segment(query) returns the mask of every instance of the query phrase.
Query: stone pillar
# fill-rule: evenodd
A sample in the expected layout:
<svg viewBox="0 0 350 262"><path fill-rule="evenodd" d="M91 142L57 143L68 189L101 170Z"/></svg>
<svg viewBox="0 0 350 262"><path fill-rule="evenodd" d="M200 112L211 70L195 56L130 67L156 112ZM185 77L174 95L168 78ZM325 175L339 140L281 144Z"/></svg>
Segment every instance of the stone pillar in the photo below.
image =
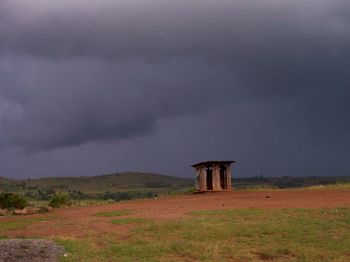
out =
<svg viewBox="0 0 350 262"><path fill-rule="evenodd" d="M225 190L232 190L232 175L231 166L227 166L226 168L227 178L227 189Z"/></svg>
<svg viewBox="0 0 350 262"><path fill-rule="evenodd" d="M213 190L215 191L219 191L223 189L221 189L220 180L220 166L218 165L213 165Z"/></svg>
<svg viewBox="0 0 350 262"><path fill-rule="evenodd" d="M206 191L207 189L206 174L206 172L205 167L200 167L200 191Z"/></svg>
<svg viewBox="0 0 350 262"><path fill-rule="evenodd" d="M200 169L198 168L196 168L195 183L195 190L198 191L200 190Z"/></svg>

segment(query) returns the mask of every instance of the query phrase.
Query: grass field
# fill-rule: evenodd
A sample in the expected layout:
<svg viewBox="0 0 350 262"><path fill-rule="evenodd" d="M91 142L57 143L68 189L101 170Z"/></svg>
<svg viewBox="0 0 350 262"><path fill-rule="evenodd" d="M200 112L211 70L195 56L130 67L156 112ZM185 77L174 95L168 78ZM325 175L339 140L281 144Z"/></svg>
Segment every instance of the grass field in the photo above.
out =
<svg viewBox="0 0 350 262"><path fill-rule="evenodd" d="M0 218L0 238L45 238L52 239L65 247L68 256L60 259L64 261L216 261L327 261L346 262L350 261L350 191L346 188L337 189L333 188L321 190L288 191L282 190L259 192L237 192L213 194L178 196L149 200L132 201L107 205L56 209L49 213L35 215Z"/></svg>
<svg viewBox="0 0 350 262"><path fill-rule="evenodd" d="M55 239L60 243L70 252L71 256L63 261L211 261L260 261L264 260L287 261L350 261L350 210L342 208L336 209L297 209L265 210L252 208L250 209L233 209L218 211L204 211L192 212L189 218L158 223L150 221L136 221L140 224L133 229L131 239L112 242L109 235L96 239L92 238L83 240L63 239Z"/></svg>
<svg viewBox="0 0 350 262"><path fill-rule="evenodd" d="M7 237L3 235L5 233L9 231L22 229L26 229L25 228L33 223L42 221L46 221L52 219L50 216L46 216L45 218L40 218L24 217L19 219L8 221L1 221L0 226L0 239L4 238L8 238Z"/></svg>
<svg viewBox="0 0 350 262"><path fill-rule="evenodd" d="M350 182L341 182L343 183L338 183L322 185L315 185L303 187L287 188L279 188L269 185L254 185L237 189L234 190L239 191L247 192L252 191L250 192L264 191L270 190L277 191L288 191L295 190L304 191L313 190L311 191L318 190L328 190L326 191L333 190L350 190Z"/></svg>

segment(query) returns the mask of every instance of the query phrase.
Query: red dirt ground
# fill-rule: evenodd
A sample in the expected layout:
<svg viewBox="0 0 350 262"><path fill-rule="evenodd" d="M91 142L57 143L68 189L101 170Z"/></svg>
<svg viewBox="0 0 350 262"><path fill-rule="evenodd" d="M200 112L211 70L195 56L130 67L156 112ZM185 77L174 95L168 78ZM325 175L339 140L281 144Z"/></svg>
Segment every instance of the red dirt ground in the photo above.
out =
<svg viewBox="0 0 350 262"><path fill-rule="evenodd" d="M45 221L34 222L28 226L22 229L9 231L4 234L9 237L41 237L50 238L54 237L73 238L83 238L91 236L98 236L105 234L114 234L117 239L127 239L129 235L129 230L135 225L112 225L109 221L116 218L97 217L93 215L98 212L107 212L119 210L132 210L133 214L126 217L138 217L150 219L157 221L180 218L186 216L189 212L199 210L212 210L236 208L249 208L253 207L266 209L283 208L326 208L345 207L350 208L350 190L322 190L308 191L297 190L293 191L275 191L253 192L229 192L198 194L182 196L169 197L165 197L158 199L153 199L123 202L115 204L111 204L83 207L65 208L57 209L50 213L8 218L0 218L0 221L12 221L26 219L49 218Z"/></svg>

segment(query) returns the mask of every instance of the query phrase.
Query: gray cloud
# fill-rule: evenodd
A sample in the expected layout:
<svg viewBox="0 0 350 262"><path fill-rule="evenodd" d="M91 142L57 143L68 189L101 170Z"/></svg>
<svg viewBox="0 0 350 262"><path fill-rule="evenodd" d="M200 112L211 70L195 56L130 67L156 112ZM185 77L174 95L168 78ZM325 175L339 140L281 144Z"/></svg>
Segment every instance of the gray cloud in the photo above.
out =
<svg viewBox="0 0 350 262"><path fill-rule="evenodd" d="M349 41L349 4L345 1L294 1L290 3L271 0L267 1L210 1L201 2L193 1L154 1L150 0L136 3L121 1L101 1L84 4L80 1L58 1L48 2L38 1L36 5L22 0L7 1L2 8L7 12L2 16L1 31L3 36L1 43L2 50L19 54L26 54L47 58L67 58L85 56L96 56L108 59L118 59L137 58L161 60L170 57L195 57L231 63L240 59L247 63L266 57L286 54L299 56L304 55L311 57L315 52L329 50L334 55L342 51ZM275 63L283 63L283 59L275 59Z"/></svg>
<svg viewBox="0 0 350 262"><path fill-rule="evenodd" d="M130 138L136 135L146 134L154 129L158 118L174 117L184 114L201 112L208 106L213 106L227 93L222 73L211 70L197 63L185 62L174 62L165 64L147 65L141 62L135 62L119 64L112 62L105 63L94 59L74 60L54 62L28 59L20 59L14 67L20 72L19 76L11 72L14 76L10 92L3 92L10 95L14 92L21 103L13 106L13 111L17 110L18 117L4 120L4 129L13 143L22 146L30 151L44 150L73 145L79 145L86 142ZM213 101L207 101L211 94L210 87L219 84L222 88L213 97ZM201 86L204 90L200 90L196 86Z"/></svg>
<svg viewBox="0 0 350 262"><path fill-rule="evenodd" d="M216 1L117 1L107 0L86 2L81 0L73 1L14 0L0 2L0 147L12 145L29 152L36 152L106 141L123 141L153 134L165 120L189 116L198 117L225 106L227 126L244 125L248 131L234 130L250 148L262 148L274 143L273 136L278 142L269 156L268 164L279 155L280 146L293 148L296 143L307 153L322 148L335 151L348 149L350 125L349 117L350 79L347 71L350 66L350 2L341 0L331 1L291 1L224 0ZM219 117L208 117L208 124L217 122ZM227 141L231 135L225 134L218 140ZM261 111L250 110L258 104ZM234 144L239 147L244 151L242 144ZM204 129L200 132L215 132ZM224 152L234 152L229 148Z"/></svg>

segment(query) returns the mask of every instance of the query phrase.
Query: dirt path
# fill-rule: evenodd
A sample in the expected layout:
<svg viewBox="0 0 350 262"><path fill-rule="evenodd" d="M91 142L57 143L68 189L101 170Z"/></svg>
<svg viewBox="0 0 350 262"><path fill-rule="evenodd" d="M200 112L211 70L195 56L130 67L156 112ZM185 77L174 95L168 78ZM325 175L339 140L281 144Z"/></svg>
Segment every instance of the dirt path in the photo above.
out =
<svg viewBox="0 0 350 262"><path fill-rule="evenodd" d="M105 212L128 209L133 211L133 215L128 215L128 217L141 217L156 220L156 221L183 217L191 211L236 208L315 208L350 207L350 190L328 191L324 190L308 191L294 190L296 191L276 191L254 192L225 192L219 193L199 194L144 200L126 202L96 206L57 209L52 212L47 214L26 216L25 219L32 218L48 218L47 220L35 222L23 229L10 231L5 234L9 237L55 237L84 238L90 236L105 234L114 234L116 238L124 239L128 237L130 228L134 225L111 225L110 220L114 218L97 217L93 215L98 212ZM0 221L19 220L24 219L24 217L16 217L12 218L0 218Z"/></svg>

